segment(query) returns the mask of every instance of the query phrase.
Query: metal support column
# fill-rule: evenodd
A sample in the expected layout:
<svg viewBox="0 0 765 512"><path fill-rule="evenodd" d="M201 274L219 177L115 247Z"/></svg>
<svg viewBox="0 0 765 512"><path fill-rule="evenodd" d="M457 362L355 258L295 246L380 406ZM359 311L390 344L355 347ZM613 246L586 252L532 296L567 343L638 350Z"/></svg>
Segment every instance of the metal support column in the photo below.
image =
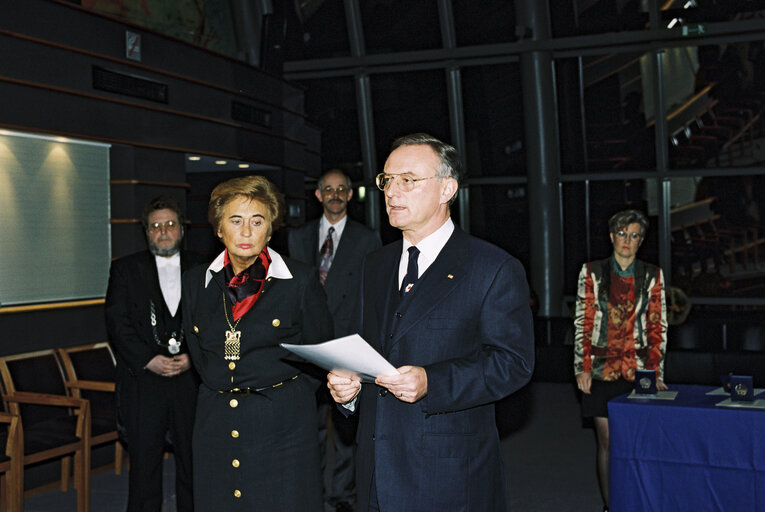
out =
<svg viewBox="0 0 765 512"><path fill-rule="evenodd" d="M373 109L369 74L358 70L354 75L363 166L363 176L368 190L365 205L367 224L370 228L379 232L380 226L380 210L379 206L381 195L377 188L369 185L373 184L378 167L376 157L374 138ZM365 46L359 4L358 0L344 0L349 39L352 55L356 57L365 56Z"/></svg>
<svg viewBox="0 0 765 512"><path fill-rule="evenodd" d="M670 220L671 198L671 183L667 173L669 165L667 127L665 109L664 82L664 49L653 52L654 58L650 59L651 65L654 69L654 93L655 145L656 151L658 223L658 240L659 266L664 271L665 283L667 287L671 284L671 227ZM651 30L657 34L662 30L660 7L656 0L651 0L649 18Z"/></svg>
<svg viewBox="0 0 765 512"><path fill-rule="evenodd" d="M462 158L463 169L467 172L466 157L467 147L465 134L461 76L461 69L457 64L446 67L446 78L450 120L450 127L452 143ZM456 36L453 13L452 0L439 0L438 4L439 16L442 38L442 44L445 49L456 49ZM463 176L464 181L460 186L458 193L459 209L459 225L464 232L470 233L470 203L469 190L466 180L467 176Z"/></svg>
<svg viewBox="0 0 765 512"><path fill-rule="evenodd" d="M531 50L520 54L520 64L527 167L530 234L530 285L539 298L539 315L543 317L559 316L563 314L563 269L560 263L560 255L562 251L559 201L557 196L560 173L559 140L557 124L555 86L552 55L550 51ZM519 0L516 4L516 17L522 33L534 41L543 41L551 38L549 5L547 1L531 0Z"/></svg>

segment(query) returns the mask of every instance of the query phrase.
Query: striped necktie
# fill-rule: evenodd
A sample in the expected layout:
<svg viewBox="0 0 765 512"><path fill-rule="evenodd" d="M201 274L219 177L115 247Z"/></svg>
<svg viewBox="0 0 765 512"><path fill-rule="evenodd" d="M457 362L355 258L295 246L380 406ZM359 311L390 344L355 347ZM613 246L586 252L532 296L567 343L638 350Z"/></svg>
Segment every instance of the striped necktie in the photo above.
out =
<svg viewBox="0 0 765 512"><path fill-rule="evenodd" d="M334 245L332 235L335 229L334 227L329 227L327 236L320 250L320 256L319 275L321 283L324 284L326 280L332 261L334 253Z"/></svg>

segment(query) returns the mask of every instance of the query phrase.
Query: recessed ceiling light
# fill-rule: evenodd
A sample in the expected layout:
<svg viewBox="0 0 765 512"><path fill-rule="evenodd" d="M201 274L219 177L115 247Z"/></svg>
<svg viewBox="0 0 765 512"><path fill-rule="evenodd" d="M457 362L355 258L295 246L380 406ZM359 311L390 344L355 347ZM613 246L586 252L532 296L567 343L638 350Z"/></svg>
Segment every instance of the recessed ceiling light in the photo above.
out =
<svg viewBox="0 0 765 512"><path fill-rule="evenodd" d="M190 156L189 155L188 160L193 161L198 161L202 158L199 156Z"/></svg>
<svg viewBox="0 0 765 512"><path fill-rule="evenodd" d="M238 164L238 167L244 169L249 168L250 166L250 165L246 163L245 163Z"/></svg>
<svg viewBox="0 0 765 512"><path fill-rule="evenodd" d="M216 159L215 164L220 165L226 165L227 163L227 161L225 160L217 160Z"/></svg>

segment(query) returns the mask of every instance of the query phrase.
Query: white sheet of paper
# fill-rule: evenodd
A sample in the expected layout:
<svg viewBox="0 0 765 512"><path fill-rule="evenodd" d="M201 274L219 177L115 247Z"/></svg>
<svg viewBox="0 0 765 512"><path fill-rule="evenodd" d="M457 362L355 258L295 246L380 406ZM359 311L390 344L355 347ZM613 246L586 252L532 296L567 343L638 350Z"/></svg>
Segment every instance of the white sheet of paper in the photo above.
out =
<svg viewBox="0 0 765 512"><path fill-rule="evenodd" d="M391 364L376 351L358 334L354 334L314 345L307 345L279 344L284 348L328 371L345 371L361 376L364 382L373 382L378 375L395 374L399 373Z"/></svg>

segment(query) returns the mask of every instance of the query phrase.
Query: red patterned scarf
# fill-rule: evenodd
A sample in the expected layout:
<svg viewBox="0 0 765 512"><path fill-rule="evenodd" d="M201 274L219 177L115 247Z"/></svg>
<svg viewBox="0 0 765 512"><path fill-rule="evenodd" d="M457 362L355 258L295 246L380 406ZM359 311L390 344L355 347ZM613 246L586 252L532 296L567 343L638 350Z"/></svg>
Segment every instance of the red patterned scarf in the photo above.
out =
<svg viewBox="0 0 765 512"><path fill-rule="evenodd" d="M233 321L238 321L257 301L261 294L271 260L267 247L264 247L253 264L238 274L234 275L233 267L229 258L228 249L224 253L224 277L228 296L232 304Z"/></svg>

